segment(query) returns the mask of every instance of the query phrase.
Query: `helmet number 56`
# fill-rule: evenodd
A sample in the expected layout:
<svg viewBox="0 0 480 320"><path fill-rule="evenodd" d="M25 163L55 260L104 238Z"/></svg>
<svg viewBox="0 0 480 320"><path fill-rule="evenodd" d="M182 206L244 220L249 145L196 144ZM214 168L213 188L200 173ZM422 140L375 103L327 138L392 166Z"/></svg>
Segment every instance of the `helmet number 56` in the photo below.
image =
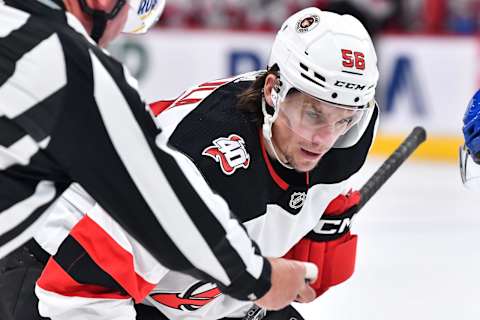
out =
<svg viewBox="0 0 480 320"><path fill-rule="evenodd" d="M349 68L353 68L353 67L359 70L364 70L365 68L365 57L363 53L361 52L354 52L351 50L346 49L342 49L343 66Z"/></svg>

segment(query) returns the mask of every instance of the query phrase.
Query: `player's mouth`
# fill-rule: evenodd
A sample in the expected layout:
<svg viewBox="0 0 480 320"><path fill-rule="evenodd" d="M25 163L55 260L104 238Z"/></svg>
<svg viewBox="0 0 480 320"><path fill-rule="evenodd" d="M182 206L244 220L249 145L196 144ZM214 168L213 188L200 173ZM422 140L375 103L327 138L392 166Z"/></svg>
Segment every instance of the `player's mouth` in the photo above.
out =
<svg viewBox="0 0 480 320"><path fill-rule="evenodd" d="M303 148L300 148L301 153L303 157L311 161L318 160L322 157L323 153L313 152Z"/></svg>

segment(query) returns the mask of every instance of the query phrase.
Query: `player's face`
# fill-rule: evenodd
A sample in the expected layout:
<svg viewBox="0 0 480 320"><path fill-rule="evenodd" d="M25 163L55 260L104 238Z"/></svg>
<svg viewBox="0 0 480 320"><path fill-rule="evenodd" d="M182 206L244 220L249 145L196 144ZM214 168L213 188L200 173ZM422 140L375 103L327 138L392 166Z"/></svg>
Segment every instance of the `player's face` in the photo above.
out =
<svg viewBox="0 0 480 320"><path fill-rule="evenodd" d="M332 147L339 137L347 131L356 120L358 116L356 111L334 107L326 103L322 102L302 93L299 92L287 97L280 107L279 115L272 128L272 141L281 158L296 170L302 172L310 171L316 166L321 159Z"/></svg>
<svg viewBox="0 0 480 320"><path fill-rule="evenodd" d="M99 42L99 46L105 47L118 36L123 29L128 17L129 6L126 3L114 19L108 21L105 31L102 37ZM106 12L110 12L113 8L117 2L117 0L99 0L96 8Z"/></svg>

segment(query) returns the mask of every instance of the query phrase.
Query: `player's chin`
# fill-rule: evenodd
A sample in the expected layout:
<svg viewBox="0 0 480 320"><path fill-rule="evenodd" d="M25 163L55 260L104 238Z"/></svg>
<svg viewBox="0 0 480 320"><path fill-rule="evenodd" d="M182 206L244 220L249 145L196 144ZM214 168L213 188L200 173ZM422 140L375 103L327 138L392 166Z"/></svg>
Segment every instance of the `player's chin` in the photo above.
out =
<svg viewBox="0 0 480 320"><path fill-rule="evenodd" d="M317 166L320 159L314 161L310 160L306 160L296 161L293 167L294 167L295 170L299 172L308 172L312 170Z"/></svg>
<svg viewBox="0 0 480 320"><path fill-rule="evenodd" d="M294 164L294 167L297 171L302 172L307 172L313 170L317 165L321 159L323 155L322 153L317 153L317 154L309 152L307 155L302 149L297 155L296 160Z"/></svg>

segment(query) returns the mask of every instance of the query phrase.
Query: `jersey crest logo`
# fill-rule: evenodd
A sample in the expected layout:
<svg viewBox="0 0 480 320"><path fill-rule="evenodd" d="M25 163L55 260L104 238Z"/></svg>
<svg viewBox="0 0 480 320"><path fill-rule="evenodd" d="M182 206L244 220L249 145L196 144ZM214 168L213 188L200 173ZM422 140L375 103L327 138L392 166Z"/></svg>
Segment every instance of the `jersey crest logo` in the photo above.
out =
<svg viewBox="0 0 480 320"><path fill-rule="evenodd" d="M246 151L244 139L236 134L232 134L228 136L228 138L223 137L213 140L213 146L208 147L203 150L202 155L209 156L219 163L224 174L231 175L239 168L248 168L250 161L250 154Z"/></svg>
<svg viewBox="0 0 480 320"><path fill-rule="evenodd" d="M194 311L202 307L210 302L217 297L222 294L218 287L214 284L201 281L195 283L182 294L181 292L162 292L152 293L151 296L155 301L163 305L174 309L186 311Z"/></svg>
<svg viewBox="0 0 480 320"><path fill-rule="evenodd" d="M306 199L306 193L304 192L294 192L291 196L289 203L289 206L293 209L298 209L302 207Z"/></svg>

